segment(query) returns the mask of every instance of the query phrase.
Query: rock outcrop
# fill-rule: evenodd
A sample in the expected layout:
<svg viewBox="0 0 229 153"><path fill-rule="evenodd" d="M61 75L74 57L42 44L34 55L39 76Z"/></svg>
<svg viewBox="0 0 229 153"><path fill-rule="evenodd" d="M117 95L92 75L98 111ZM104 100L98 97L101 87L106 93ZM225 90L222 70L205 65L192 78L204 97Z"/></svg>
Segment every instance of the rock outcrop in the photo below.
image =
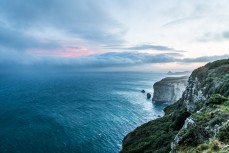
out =
<svg viewBox="0 0 229 153"><path fill-rule="evenodd" d="M151 94L149 93L147 93L147 99L150 99L151 98Z"/></svg>
<svg viewBox="0 0 229 153"><path fill-rule="evenodd" d="M180 99L182 95L182 94L185 90L188 83L188 76L185 76L181 77L169 77L165 78L158 82L156 82L153 86L154 90L153 99L151 100L158 102L166 102L173 103Z"/></svg>
<svg viewBox="0 0 229 153"><path fill-rule="evenodd" d="M131 132L124 137L122 145L122 153L138 153L142 152L167 153L181 153L185 152L189 153L208 152L220 152L225 153L229 152L229 98L229 59L226 59L213 62L206 65L193 71L188 81L188 85L181 98L175 103L169 106L164 109L165 115L142 125Z"/></svg>
<svg viewBox="0 0 229 153"><path fill-rule="evenodd" d="M145 93L145 90L141 90L142 93Z"/></svg>

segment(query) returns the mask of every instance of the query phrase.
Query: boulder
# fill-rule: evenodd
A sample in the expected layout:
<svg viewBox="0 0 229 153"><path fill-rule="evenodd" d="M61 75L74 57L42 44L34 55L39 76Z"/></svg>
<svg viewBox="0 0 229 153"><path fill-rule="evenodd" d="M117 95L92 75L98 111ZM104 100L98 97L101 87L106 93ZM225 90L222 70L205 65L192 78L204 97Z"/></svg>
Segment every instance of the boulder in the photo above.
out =
<svg viewBox="0 0 229 153"><path fill-rule="evenodd" d="M145 90L141 90L142 93L145 93Z"/></svg>
<svg viewBox="0 0 229 153"><path fill-rule="evenodd" d="M151 98L151 94L149 93L147 93L147 99L150 99Z"/></svg>

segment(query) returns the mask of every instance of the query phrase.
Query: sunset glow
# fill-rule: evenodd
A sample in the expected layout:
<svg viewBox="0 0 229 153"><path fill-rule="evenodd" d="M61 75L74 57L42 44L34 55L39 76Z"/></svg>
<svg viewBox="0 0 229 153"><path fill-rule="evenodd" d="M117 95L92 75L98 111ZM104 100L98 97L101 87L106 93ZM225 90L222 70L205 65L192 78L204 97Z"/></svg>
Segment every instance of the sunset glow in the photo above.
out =
<svg viewBox="0 0 229 153"><path fill-rule="evenodd" d="M87 48L83 47L79 48L73 47L69 47L71 48L66 48L62 50L43 50L31 49L27 52L29 53L37 55L48 56L52 56L69 57L76 57L87 56L92 54L96 52L91 51Z"/></svg>

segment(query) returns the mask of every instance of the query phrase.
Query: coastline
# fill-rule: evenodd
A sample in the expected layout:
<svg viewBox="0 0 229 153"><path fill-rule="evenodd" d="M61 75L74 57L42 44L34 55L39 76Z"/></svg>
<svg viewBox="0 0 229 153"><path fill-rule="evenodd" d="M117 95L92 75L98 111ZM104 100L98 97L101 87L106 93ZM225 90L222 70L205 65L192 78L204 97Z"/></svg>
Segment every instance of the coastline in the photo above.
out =
<svg viewBox="0 0 229 153"><path fill-rule="evenodd" d="M228 137L223 136L228 135L227 131L229 127L229 98L228 100L229 94L228 78L229 72L229 59L225 59L206 64L206 65L193 71L188 81L188 85L182 96L178 101L164 109L165 115L162 117L148 122L138 127L125 136L122 142L122 148L121 153L128 153L149 152L164 153L168 152L175 153L179 153L183 151L188 151L208 150L212 152L219 150L223 152L229 152L228 142L229 143ZM200 148L205 144L206 148ZM195 138L195 142L191 139ZM215 112L219 111L219 113Z"/></svg>

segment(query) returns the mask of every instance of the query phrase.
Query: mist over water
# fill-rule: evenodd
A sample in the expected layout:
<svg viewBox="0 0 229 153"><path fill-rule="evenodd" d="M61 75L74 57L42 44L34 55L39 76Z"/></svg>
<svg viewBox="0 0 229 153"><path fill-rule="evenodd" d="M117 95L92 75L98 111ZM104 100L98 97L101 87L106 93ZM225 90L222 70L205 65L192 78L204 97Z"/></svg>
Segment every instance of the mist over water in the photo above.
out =
<svg viewBox="0 0 229 153"><path fill-rule="evenodd" d="M73 72L66 73L48 73L39 75L35 74L32 75L27 73L15 74L7 74L9 75L0 74L0 152L35 152L39 153L48 152L53 152L102 153L115 153L120 151L122 138L129 132L138 126L163 114L163 108L166 106L162 104L153 104L150 100L146 100L146 94L141 93L140 90L144 89L148 92L153 93L153 84L165 76L163 74L147 73L119 73L85 72L81 73Z"/></svg>

